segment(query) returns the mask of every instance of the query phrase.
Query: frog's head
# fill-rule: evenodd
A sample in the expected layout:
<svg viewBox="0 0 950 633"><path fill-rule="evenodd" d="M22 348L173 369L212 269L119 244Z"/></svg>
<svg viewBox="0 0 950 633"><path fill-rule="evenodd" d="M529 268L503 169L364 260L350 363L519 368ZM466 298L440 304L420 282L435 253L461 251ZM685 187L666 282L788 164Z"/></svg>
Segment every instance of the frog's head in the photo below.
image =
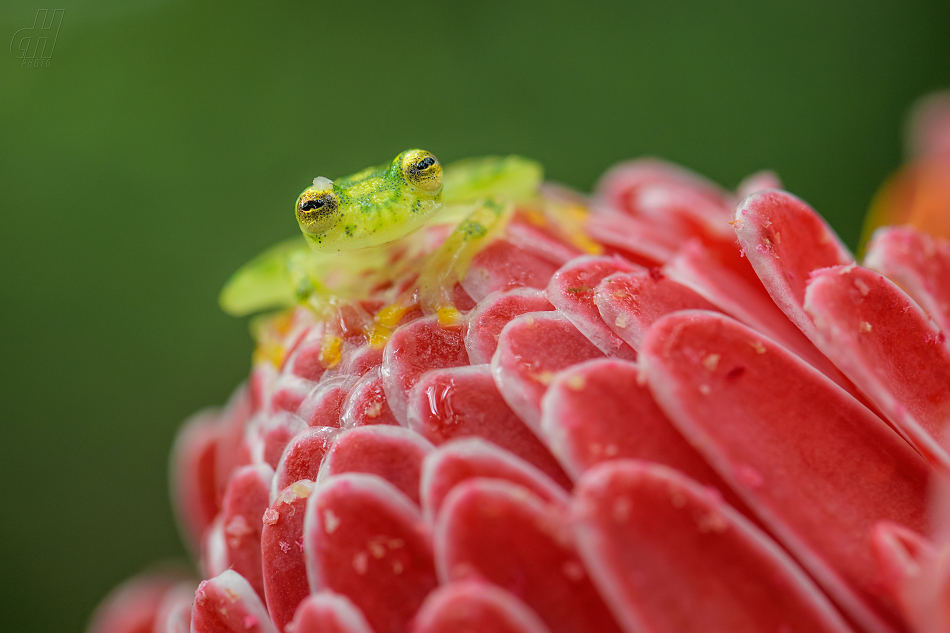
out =
<svg viewBox="0 0 950 633"><path fill-rule="evenodd" d="M320 176L296 199L295 212L301 230L313 249L325 252L349 250L388 243L415 231L439 209L442 189L442 166L434 155L424 150L412 149L400 153L390 164L373 167L335 181Z"/></svg>

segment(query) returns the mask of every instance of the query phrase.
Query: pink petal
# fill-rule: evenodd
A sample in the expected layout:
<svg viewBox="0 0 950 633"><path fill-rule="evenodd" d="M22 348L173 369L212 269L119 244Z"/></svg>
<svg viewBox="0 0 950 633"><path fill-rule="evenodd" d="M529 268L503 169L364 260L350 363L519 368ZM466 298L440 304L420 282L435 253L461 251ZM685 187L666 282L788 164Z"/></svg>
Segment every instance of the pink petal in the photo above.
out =
<svg viewBox="0 0 950 633"><path fill-rule="evenodd" d="M603 353L598 349L565 317L558 313L541 312L521 316L508 323L500 333L497 350L492 360L492 373L499 391L510 407L535 431L539 431L541 398L557 372L576 363L595 358L603 357Z"/></svg>
<svg viewBox="0 0 950 633"><path fill-rule="evenodd" d="M192 613L192 633L278 633L260 599L251 586L241 575L229 569L214 578L202 582L198 588Z"/></svg>
<svg viewBox="0 0 950 633"><path fill-rule="evenodd" d="M267 607L271 618L278 630L283 631L286 624L291 621L299 603L310 593L303 551L303 528L307 500L312 491L314 482L303 480L284 488L263 515L263 529L261 539L261 548L263 559L263 580Z"/></svg>
<svg viewBox="0 0 950 633"><path fill-rule="evenodd" d="M748 283L738 275L717 263L708 250L696 241L685 246L675 259L664 266L663 273L673 280L690 288L720 310L778 342L846 389L851 392L854 388L841 373L784 314L764 291L761 284L753 285Z"/></svg>
<svg viewBox="0 0 950 633"><path fill-rule="evenodd" d="M293 437L308 428L305 421L293 414L281 411L266 418L260 428L260 432L262 441L261 446L262 454L257 461L265 463L273 468L277 466L286 447Z"/></svg>
<svg viewBox="0 0 950 633"><path fill-rule="evenodd" d="M803 310L805 288L812 271L826 267L853 263L853 257L834 232L818 214L804 202L791 194L781 191L766 191L749 196L737 207L734 225L741 247L773 300L795 325L810 339L814 340L814 329L810 318Z"/></svg>
<svg viewBox="0 0 950 633"><path fill-rule="evenodd" d="M424 515L429 523L433 523L445 498L452 489L463 482L476 478L500 479L520 485L546 502L559 504L566 507L569 499L564 489L540 470L515 455L479 438L468 438L453 441L440 447L428 455L424 461L420 488Z"/></svg>
<svg viewBox="0 0 950 633"><path fill-rule="evenodd" d="M668 261L677 252L681 238L660 226L653 225L641 219L610 210L594 213L589 217L585 228L590 237L632 262L646 266L656 265Z"/></svg>
<svg viewBox="0 0 950 633"><path fill-rule="evenodd" d="M196 585L192 582L182 582L175 586L165 593L156 613L153 630L147 633L191 633L191 615L195 598Z"/></svg>
<svg viewBox="0 0 950 633"><path fill-rule="evenodd" d="M464 343L464 328L460 326L441 326L436 315L416 320L400 327L395 331L385 347L383 364L381 370L383 385L389 404L397 420L405 424L407 400L409 392L423 374L428 370L467 365L469 360Z"/></svg>
<svg viewBox="0 0 950 633"><path fill-rule="evenodd" d="M746 198L750 195L771 189L783 189L781 180L775 172L767 170L763 170L752 174L743 179L738 186L736 192L737 196L740 200Z"/></svg>
<svg viewBox="0 0 950 633"><path fill-rule="evenodd" d="M292 413L296 412L304 400L317 383L301 378L292 374L282 374L274 384L274 390L271 400L271 410L276 411L284 411Z"/></svg>
<svg viewBox="0 0 950 633"><path fill-rule="evenodd" d="M494 242L478 253L473 259L466 275L461 282L462 286L475 301L480 301L493 292L508 290L519 287L544 288L559 265L510 243L512 242L502 239Z"/></svg>
<svg viewBox="0 0 950 633"><path fill-rule="evenodd" d="M570 481L550 452L538 438L512 410L500 395L488 365L476 365L435 371L426 373L411 393L407 412L410 428L437 445L455 438L476 436L483 438L531 463L563 486L571 486Z"/></svg>
<svg viewBox="0 0 950 633"><path fill-rule="evenodd" d="M711 236L728 234L729 214L734 205L733 197L708 179L677 165L654 159L640 159L619 164L607 171L596 185L595 195L598 202L635 216L650 220L654 224L664 226L683 235L699 231Z"/></svg>
<svg viewBox="0 0 950 633"><path fill-rule="evenodd" d="M320 325L311 329L297 345L295 349L289 356L286 362L286 369L294 375L313 382L318 382L326 369L320 359L323 344L324 328Z"/></svg>
<svg viewBox="0 0 950 633"><path fill-rule="evenodd" d="M310 427L340 427L343 406L355 382L354 377L345 374L333 376L322 381L311 391L301 405L297 413Z"/></svg>
<svg viewBox="0 0 950 633"><path fill-rule="evenodd" d="M323 461L318 478L318 483L322 483L329 477L348 472L356 472L374 474L388 481L416 503L419 504L419 484L423 459L433 448L432 444L417 433L401 427L383 426L355 427L338 435Z"/></svg>
<svg viewBox="0 0 950 633"><path fill-rule="evenodd" d="M495 351L499 334L505 325L517 316L532 312L549 311L554 309L547 299L546 294L542 291L531 288L519 288L501 293L495 293L482 300L469 316L465 343L471 364L480 364L489 363Z"/></svg>
<svg viewBox="0 0 950 633"><path fill-rule="evenodd" d="M657 269L653 270L613 274L603 279L595 290L594 301L604 323L634 350L639 350L646 332L650 325L661 316L678 310L689 309L717 310L718 309L693 290L666 277Z"/></svg>
<svg viewBox="0 0 950 633"><path fill-rule="evenodd" d="M950 584L944 558L932 544L919 534L890 522L880 522L873 533L872 548L880 569L882 583L894 601L899 604L907 620L915 631L925 633L946 631L950 625Z"/></svg>
<svg viewBox="0 0 950 633"><path fill-rule="evenodd" d="M445 500L438 518L435 533L436 555L440 579L443 583L460 580L485 580L506 589L521 599L539 615L553 633L578 633L619 631L573 548L564 510L543 501L524 488L505 481L489 479L474 479L456 486Z"/></svg>
<svg viewBox="0 0 950 633"><path fill-rule="evenodd" d="M428 532L415 504L395 487L377 476L358 473L348 473L330 478L311 495L305 522L305 548L309 581L312 591L328 590L345 595L363 612L375 631L401 633L408 630L408 623L426 596L437 585Z"/></svg>
<svg viewBox="0 0 950 633"><path fill-rule="evenodd" d="M639 383L638 366L625 361L601 359L584 362L563 371L552 383L542 402L542 430L548 444L576 482L585 471L603 462L623 458L633 458L652 461L675 468L702 484L713 487L720 491L733 506L748 511L727 485L684 438L659 407L648 389Z"/></svg>
<svg viewBox="0 0 950 633"><path fill-rule="evenodd" d="M204 532L214 519L220 508L217 494L216 467L219 432L217 411L208 410L194 415L184 423L176 438L172 451L171 486L173 505L179 525L192 551L197 551Z"/></svg>
<svg viewBox="0 0 950 633"><path fill-rule="evenodd" d="M675 425L757 514L774 535L788 548L850 616L868 630L888 631L898 627L899 617L873 587L874 563L866 546L875 522L888 519L918 530L924 529L927 465L900 437L853 398L786 350L730 318L710 312L688 311L665 316L650 329L640 358L654 396Z"/></svg>
<svg viewBox="0 0 950 633"><path fill-rule="evenodd" d="M509 592L495 586L479 582L468 581L451 583L436 590L427 598L415 620L412 633L550 633L548 629L535 613Z"/></svg>
<svg viewBox="0 0 950 633"><path fill-rule="evenodd" d="M237 468L251 463L251 456L244 449L244 441L246 428L252 414L251 400L249 391L244 384L235 390L221 414L219 425L219 438L217 444L218 448L215 458L215 478L217 485L217 497L219 507L225 492L227 484L233 471Z"/></svg>
<svg viewBox="0 0 950 633"><path fill-rule="evenodd" d="M345 356L341 365L341 372L345 374L356 376L362 376L377 368L382 364L383 358L383 348L375 348L368 345L362 345Z"/></svg>
<svg viewBox="0 0 950 633"><path fill-rule="evenodd" d="M288 443L276 469L271 490L270 500L274 501L280 491L295 482L303 480L316 481L321 463L339 430L331 427L310 427L297 435Z"/></svg>
<svg viewBox="0 0 950 633"><path fill-rule="evenodd" d="M804 307L816 326L816 342L820 348L888 418L897 430L911 441L934 464L949 468L947 424L950 419L950 353L945 336L922 310L890 280L868 269L852 266L823 269L814 273L806 291Z"/></svg>
<svg viewBox="0 0 950 633"><path fill-rule="evenodd" d="M222 522L228 558L233 569L246 579L260 596L264 596L261 547L261 535L263 527L262 517L269 504L269 492L274 471L268 465L245 466L237 470L232 476L225 495L222 510Z"/></svg>
<svg viewBox="0 0 950 633"><path fill-rule="evenodd" d="M371 425L398 425L386 398L381 375L379 368L367 371L353 387L342 407L342 427L347 428Z"/></svg>
<svg viewBox="0 0 950 633"><path fill-rule="evenodd" d="M580 250L568 244L548 230L533 223L523 215L517 213L515 217L508 225L506 231L506 239L514 245L547 261L560 265L582 254Z"/></svg>
<svg viewBox="0 0 950 633"><path fill-rule="evenodd" d="M144 574L127 581L112 591L101 603L92 617L88 627L88 633L152 633L166 596L177 587L182 577L171 574Z"/></svg>
<svg viewBox="0 0 950 633"><path fill-rule="evenodd" d="M703 487L677 471L649 462L622 460L603 465L586 473L580 481L572 510L578 548L592 576L626 630L676 633L716 631L744 632L775 631L834 631L842 633L851 631L817 587L778 545L722 500L716 491Z"/></svg>
<svg viewBox="0 0 950 633"><path fill-rule="evenodd" d="M201 547L201 573L206 578L216 576L223 572L231 567L231 563L228 557L228 549L224 532L223 514L219 514L214 521L206 530L203 536Z"/></svg>
<svg viewBox="0 0 950 633"><path fill-rule="evenodd" d="M301 604L291 625L286 629L288 633L373 633L366 619L356 606L344 596L328 592L320 592L309 597Z"/></svg>
<svg viewBox="0 0 950 633"><path fill-rule="evenodd" d="M864 261L865 266L884 275L899 286L925 310L929 313L942 329L950 330L950 243L910 227L887 227L877 230L870 242Z"/></svg>
<svg viewBox="0 0 950 633"><path fill-rule="evenodd" d="M636 358L636 352L619 337L611 329L601 316L594 299L597 286L606 277L616 273L642 271L641 267L629 263L621 257L586 257L577 257L561 267L552 278L546 290L548 299L560 313L567 317L592 343L606 355L632 360Z"/></svg>

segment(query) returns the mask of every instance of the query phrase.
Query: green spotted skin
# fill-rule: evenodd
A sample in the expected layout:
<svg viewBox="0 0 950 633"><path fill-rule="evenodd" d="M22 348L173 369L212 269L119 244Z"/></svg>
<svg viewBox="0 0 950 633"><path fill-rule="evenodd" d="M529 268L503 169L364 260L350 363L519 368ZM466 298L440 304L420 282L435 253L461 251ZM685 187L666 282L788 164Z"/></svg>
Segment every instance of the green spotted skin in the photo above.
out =
<svg viewBox="0 0 950 633"><path fill-rule="evenodd" d="M438 186L430 191L409 181L412 175L407 167L412 158L429 154L420 150L408 150L398 155L391 163L368 168L355 174L338 179L331 184L338 203L335 218L319 231L310 230L298 217L302 232L312 249L321 252L340 252L382 245L399 239L416 231L441 209L441 167L438 168ZM300 196L295 206L295 212L304 198L313 191L319 191L318 187L308 187Z"/></svg>
<svg viewBox="0 0 950 633"><path fill-rule="evenodd" d="M301 304L317 307L333 299L355 299L407 272L397 252L419 253L425 242L425 234L418 230L427 225L453 227L445 243L429 255L419 272L425 303L437 307L446 303L447 291L463 274L468 261L505 226L514 203L536 197L544 172L539 163L518 156L469 158L446 166L445 171L433 154L415 148L401 153L390 163L371 167L333 182L320 177L296 199L295 214L304 239L289 240L268 249L240 268L224 286L218 302L227 313L238 316ZM308 209L301 208L307 202L315 205Z"/></svg>

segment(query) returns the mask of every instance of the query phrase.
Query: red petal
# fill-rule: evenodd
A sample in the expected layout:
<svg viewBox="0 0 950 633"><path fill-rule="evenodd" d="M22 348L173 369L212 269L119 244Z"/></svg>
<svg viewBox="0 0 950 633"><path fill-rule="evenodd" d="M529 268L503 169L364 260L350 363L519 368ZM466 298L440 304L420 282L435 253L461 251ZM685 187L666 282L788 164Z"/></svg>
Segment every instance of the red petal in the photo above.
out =
<svg viewBox="0 0 950 633"><path fill-rule="evenodd" d="M419 484L423 459L433 448L432 444L420 435L405 428L386 426L356 427L340 434L327 454L321 466L318 480L321 484L329 477L348 472L355 472L373 474L387 480L417 504L419 503Z"/></svg>
<svg viewBox="0 0 950 633"><path fill-rule="evenodd" d="M654 159L639 159L618 164L606 172L597 184L595 189L598 202L651 222L683 236L701 232L711 237L728 233L729 214L734 205L734 197L709 180L680 166Z"/></svg>
<svg viewBox="0 0 950 633"><path fill-rule="evenodd" d="M183 582L170 589L163 598L156 613L153 629L147 633L191 633L191 616L195 595L196 588L194 582ZM100 633L91 631L89 633Z"/></svg>
<svg viewBox="0 0 950 633"><path fill-rule="evenodd" d="M511 409L501 396L487 364L428 372L411 393L408 414L410 428L438 445L453 438L476 436L485 439L531 463L563 486L570 487L570 481L550 452L538 438Z"/></svg>
<svg viewBox="0 0 950 633"><path fill-rule="evenodd" d="M263 527L262 517L269 504L269 492L274 471L268 465L244 466L237 470L232 476L225 495L222 510L222 522L228 558L233 569L244 577L262 598L264 593L261 551L261 534Z"/></svg>
<svg viewBox="0 0 950 633"><path fill-rule="evenodd" d="M664 276L658 270L613 274L603 279L597 287L594 297L594 301L604 322L613 332L635 350L639 350L646 332L650 325L661 316L678 310L691 309L717 310L718 309L693 290Z"/></svg>
<svg viewBox="0 0 950 633"><path fill-rule="evenodd" d="M197 551L204 532L214 519L219 510L216 475L217 446L219 434L217 411L206 411L194 415L184 423L176 438L172 451L171 478L172 499L178 522L192 551Z"/></svg>
<svg viewBox="0 0 950 633"><path fill-rule="evenodd" d="M464 342L464 328L459 326L441 326L436 316L419 319L398 328L386 345L381 373L385 392L390 406L397 420L405 424L408 393L425 371L470 364Z"/></svg>
<svg viewBox="0 0 950 633"><path fill-rule="evenodd" d="M290 355L286 363L286 370L295 375L313 382L319 381L326 368L320 360L323 342L324 329L322 324L312 328L305 336Z"/></svg>
<svg viewBox="0 0 950 633"><path fill-rule="evenodd" d="M297 415L306 421L310 427L340 427L343 405L355 382L354 377L347 375L338 375L325 379L314 388L299 408Z"/></svg>
<svg viewBox="0 0 950 633"><path fill-rule="evenodd" d="M271 399L271 411L284 411L292 413L297 411L301 404L317 383L301 378L292 374L282 374L274 384L274 392Z"/></svg>
<svg viewBox="0 0 950 633"><path fill-rule="evenodd" d="M535 613L509 592L495 586L479 582L468 581L452 583L439 588L427 598L415 620L413 633L549 633L548 629Z"/></svg>
<svg viewBox="0 0 950 633"><path fill-rule="evenodd" d="M341 373L356 376L362 376L381 365L383 360L383 349L379 348L375 348L368 345L363 345L345 355L341 365Z"/></svg>
<svg viewBox="0 0 950 633"><path fill-rule="evenodd" d="M942 595L948 589L946 570L941 574L939 556L933 545L919 534L890 522L881 522L875 528L872 543L873 551L879 566L884 587L901 607L907 620L916 632L947 631L950 602L947 598L950 594Z"/></svg>
<svg viewBox="0 0 950 633"><path fill-rule="evenodd" d="M237 572L230 570L200 584L195 596L195 602L192 613L192 633L278 633L260 599L248 582Z"/></svg>
<svg viewBox="0 0 950 633"><path fill-rule="evenodd" d="M554 380L543 400L542 429L549 445L576 481L585 471L602 462L622 458L633 458L652 461L675 468L704 485L712 486L721 492L732 505L747 510L727 485L684 438L659 407L648 389L640 384L637 366L625 361L602 359L589 361L567 369Z"/></svg>
<svg viewBox="0 0 950 633"><path fill-rule="evenodd" d="M924 528L927 464L900 437L853 398L789 352L728 317L708 312L686 311L663 317L649 331L641 358L654 397L687 439L740 495L767 526L854 619L869 630L887 631L899 621L891 605L882 600L873 587L874 563L866 546L875 522L889 519L917 530Z"/></svg>
<svg viewBox="0 0 950 633"><path fill-rule="evenodd" d="M519 288L506 292L493 294L481 301L469 316L467 333L465 339L466 348L472 364L489 363L495 351L499 334L505 325L517 316L532 312L549 311L555 309L548 301L545 292L530 288Z"/></svg>
<svg viewBox="0 0 950 633"><path fill-rule="evenodd" d="M811 320L803 309L805 288L811 272L820 268L853 263L853 258L834 232L814 210L795 196L783 191L766 191L749 196L737 207L734 225L741 247L767 290L777 305L808 338L813 339L814 331Z"/></svg>
<svg viewBox="0 0 950 633"><path fill-rule="evenodd" d="M415 504L391 484L373 475L350 473L330 478L314 492L308 505L305 526L305 548L309 581L313 592L325 589L344 595L360 608L375 631L401 633L408 630L408 623L426 596L437 584L428 533Z"/></svg>
<svg viewBox="0 0 950 633"><path fill-rule="evenodd" d="M632 360L636 358L636 352L610 329L601 316L594 299L597 286L605 277L620 272L633 272L643 270L619 257L588 257L575 258L560 268L552 278L546 290L549 301L565 316L599 349L606 355Z"/></svg>
<svg viewBox="0 0 950 633"><path fill-rule="evenodd" d="M397 425L398 422L392 412L385 395L380 370L376 368L367 371L353 387L342 409L342 427L348 428L371 425Z"/></svg>
<svg viewBox="0 0 950 633"><path fill-rule="evenodd" d="M322 592L313 595L306 599L300 606L291 625L287 629L287 633L373 633L364 616L354 604L344 596L328 592Z"/></svg>
<svg viewBox="0 0 950 633"><path fill-rule="evenodd" d="M176 589L181 580L180 576L169 574L146 574L128 580L111 592L102 602L91 619L87 633L152 633L162 610L163 602L168 595Z"/></svg>
<svg viewBox="0 0 950 633"><path fill-rule="evenodd" d="M617 252L630 261L645 265L656 265L668 261L677 251L681 238L661 226L649 224L643 220L610 210L604 210L590 215L585 228L591 237L612 250Z"/></svg>
<svg viewBox="0 0 950 633"><path fill-rule="evenodd" d="M556 372L582 361L603 357L603 353L598 349L565 317L558 313L542 313L524 315L513 320L505 326L500 335L496 352L492 360L492 372L499 391L509 405L533 430L538 431L540 422L540 400Z"/></svg>
<svg viewBox="0 0 950 633"><path fill-rule="evenodd" d="M285 449L291 439L301 432L308 428L306 423L300 418L293 414L282 411L262 419L258 430L261 437L260 449L261 455L254 455L255 461L265 463L275 469Z"/></svg>
<svg viewBox="0 0 950 633"><path fill-rule="evenodd" d="M463 482L476 478L501 479L520 485L547 502L567 505L568 497L563 488L541 471L515 455L479 438L467 438L453 441L435 450L424 460L421 487L422 506L427 521L433 523L445 498L453 488Z"/></svg>
<svg viewBox="0 0 950 633"><path fill-rule="evenodd" d="M876 232L869 245L864 261L865 266L886 276L900 287L934 318L943 330L950 330L950 243L909 227L885 227Z"/></svg>
<svg viewBox="0 0 950 633"><path fill-rule="evenodd" d="M767 170L763 170L752 174L743 179L737 187L737 196L740 200L750 195L770 189L783 189L782 182L776 173Z"/></svg>
<svg viewBox="0 0 950 633"><path fill-rule="evenodd" d="M535 611L554 633L578 633L619 631L573 548L564 510L544 502L526 489L506 481L487 479L475 479L458 485L445 500L438 518L435 533L437 560L440 578L444 582L473 579L489 581L513 593Z"/></svg>
<svg viewBox="0 0 950 633"><path fill-rule="evenodd" d="M851 631L821 592L779 546L726 503L712 490L705 488L674 470L648 462L623 460L605 464L586 473L579 484L572 511L578 547L597 585L627 630L669 633L728 631L732 633L768 631Z"/></svg>
<svg viewBox="0 0 950 633"><path fill-rule="evenodd" d="M672 279L692 289L722 311L780 343L843 387L849 390L855 389L834 365L816 349L808 339L773 302L761 286L754 287L733 272L719 265L704 246L696 242L690 242L676 257L663 268L663 272Z"/></svg>
<svg viewBox="0 0 950 633"><path fill-rule="evenodd" d="M928 316L900 289L884 277L868 269L852 266L825 269L815 272L807 288L804 308L814 321L818 346L889 419L896 429L921 450L934 464L949 468L947 423L950 418L950 352L943 334Z"/></svg>
<svg viewBox="0 0 950 633"><path fill-rule="evenodd" d="M278 492L295 482L302 480L316 481L320 466L324 456L329 449L339 430L331 427L312 427L303 431L294 437L286 447L278 465L274 476L271 491L271 500L276 499Z"/></svg>
<svg viewBox="0 0 950 633"><path fill-rule="evenodd" d="M270 507L264 512L261 545L263 560L263 579L267 606L271 619L281 632L293 617L299 603L310 593L303 551L303 529L307 499L312 492L313 481L297 481L281 491Z"/></svg>
<svg viewBox="0 0 950 633"><path fill-rule="evenodd" d="M502 239L494 242L479 252L473 259L466 275L460 284L475 301L480 301L493 292L507 290L519 287L544 288L559 265L512 244L510 241Z"/></svg>

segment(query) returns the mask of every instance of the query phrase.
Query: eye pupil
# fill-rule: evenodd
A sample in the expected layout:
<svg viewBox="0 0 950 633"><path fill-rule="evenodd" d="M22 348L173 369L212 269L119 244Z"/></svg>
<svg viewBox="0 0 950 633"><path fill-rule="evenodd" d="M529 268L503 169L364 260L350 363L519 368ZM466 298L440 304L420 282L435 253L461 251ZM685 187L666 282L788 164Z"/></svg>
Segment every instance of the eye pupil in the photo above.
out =
<svg viewBox="0 0 950 633"><path fill-rule="evenodd" d="M417 171L421 171L426 169L430 167L435 164L435 160L432 156L428 156L417 162L414 167Z"/></svg>
<svg viewBox="0 0 950 633"><path fill-rule="evenodd" d="M301 210L308 211L318 209L325 205L324 199L311 199L304 202L301 206Z"/></svg>

